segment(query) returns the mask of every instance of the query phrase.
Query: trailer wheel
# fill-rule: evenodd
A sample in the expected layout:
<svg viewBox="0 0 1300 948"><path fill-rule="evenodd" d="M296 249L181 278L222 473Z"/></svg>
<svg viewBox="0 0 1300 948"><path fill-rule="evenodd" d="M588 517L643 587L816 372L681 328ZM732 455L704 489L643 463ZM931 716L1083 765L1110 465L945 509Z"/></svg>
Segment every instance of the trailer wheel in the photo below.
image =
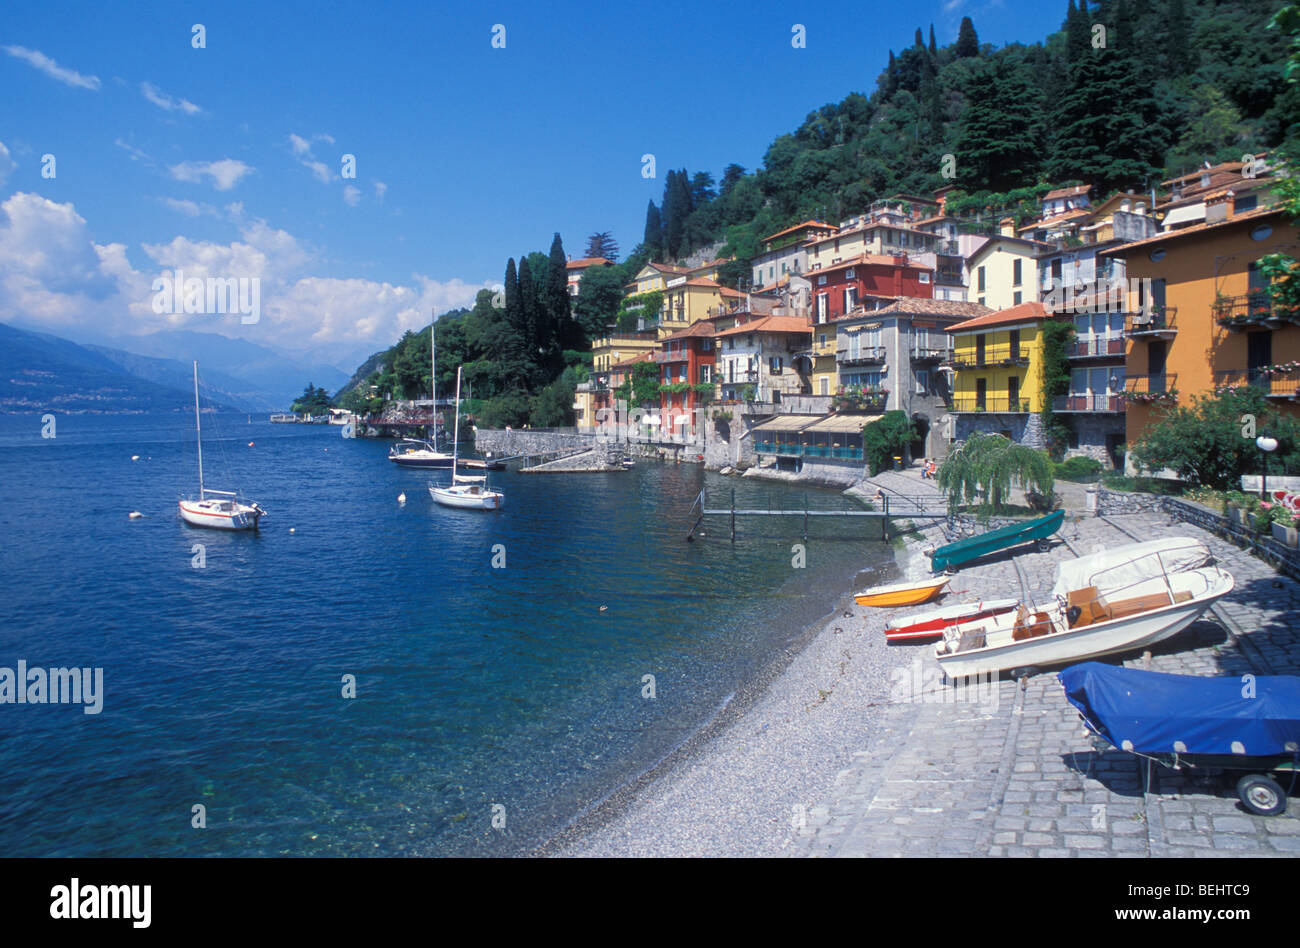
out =
<svg viewBox="0 0 1300 948"><path fill-rule="evenodd" d="M1244 807L1252 813L1263 816L1273 816L1285 812L1287 805L1287 795L1276 781L1265 775L1252 774L1242 777L1238 782L1236 787L1238 796Z"/></svg>
<svg viewBox="0 0 1300 948"><path fill-rule="evenodd" d="M1051 546L1050 542L1046 539L1039 539L1036 545L1038 552L1043 553L1050 551Z"/></svg>
<svg viewBox="0 0 1300 948"><path fill-rule="evenodd" d="M1041 670L1035 666L1016 667L1009 672L1012 679L1018 681L1039 675Z"/></svg>

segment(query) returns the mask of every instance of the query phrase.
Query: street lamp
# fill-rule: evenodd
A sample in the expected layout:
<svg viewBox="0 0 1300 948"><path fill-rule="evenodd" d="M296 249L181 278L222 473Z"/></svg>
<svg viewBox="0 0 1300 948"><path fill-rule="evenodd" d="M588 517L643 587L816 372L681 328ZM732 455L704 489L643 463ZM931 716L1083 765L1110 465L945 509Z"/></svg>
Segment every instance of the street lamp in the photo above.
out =
<svg viewBox="0 0 1300 948"><path fill-rule="evenodd" d="M1274 438L1260 435L1256 440L1257 447L1261 450L1262 454L1261 499L1267 501L1266 477L1267 479L1267 456L1278 448L1278 441Z"/></svg>

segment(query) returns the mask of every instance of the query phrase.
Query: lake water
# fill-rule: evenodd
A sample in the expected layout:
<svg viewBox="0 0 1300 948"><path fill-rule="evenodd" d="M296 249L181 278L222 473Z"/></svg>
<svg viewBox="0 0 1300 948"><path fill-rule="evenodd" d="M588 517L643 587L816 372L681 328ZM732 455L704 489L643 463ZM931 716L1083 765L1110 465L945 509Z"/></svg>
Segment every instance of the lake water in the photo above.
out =
<svg viewBox="0 0 1300 948"><path fill-rule="evenodd" d="M722 523L706 524L707 538L687 544L691 503L705 483L721 499L735 486L740 504L801 504L805 491L706 474L697 466L644 462L626 474L492 477L508 498L500 513L448 510L431 503L427 473L399 469L385 459L388 442L343 439L339 427L280 425L228 415L204 417L207 487L238 490L270 513L258 535L189 528L176 517L176 498L198 489L192 415L154 416L59 416L55 438L42 438L39 416L0 416L0 466L7 502L1 509L0 666L103 668L103 710L90 716L78 706L0 704L0 853L7 856L292 855L482 855L526 852L687 739L848 588L855 572L892 562L872 520L820 518L806 547L806 568L791 567L803 519L751 521L733 546ZM838 495L812 493L813 504L839 505ZM205 808L206 829L192 828L196 804ZM356 697L342 696L347 675L355 676ZM654 699L644 697L646 675L654 675Z"/></svg>

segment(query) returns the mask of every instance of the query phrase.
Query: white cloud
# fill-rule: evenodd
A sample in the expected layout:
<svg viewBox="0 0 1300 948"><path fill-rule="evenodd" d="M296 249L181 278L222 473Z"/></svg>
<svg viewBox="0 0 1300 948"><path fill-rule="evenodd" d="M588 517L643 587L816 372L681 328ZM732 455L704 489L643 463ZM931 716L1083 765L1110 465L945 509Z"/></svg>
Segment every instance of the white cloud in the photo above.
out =
<svg viewBox="0 0 1300 948"><path fill-rule="evenodd" d="M243 177L255 170L244 162L227 158L212 162L186 162L168 167L172 177L177 180L195 183L200 182L205 175L213 178L213 185L217 190L224 191L232 189Z"/></svg>
<svg viewBox="0 0 1300 948"><path fill-rule="evenodd" d="M0 187L3 187L8 177L18 166L13 160L8 149L3 142L0 142Z"/></svg>
<svg viewBox="0 0 1300 948"><path fill-rule="evenodd" d="M287 232L258 219L248 219L237 204L225 208L239 235L228 243L194 240L180 234L165 242L142 245L144 266L137 270L128 259L128 248L119 243L95 244L87 224L71 204L58 204L36 194L18 193L0 205L0 321L18 320L75 339L90 334L140 334L171 327L220 332L347 365L393 343L406 330L426 326L432 313L472 304L481 285L460 280L438 281L417 273L408 285L354 278L322 278L310 271L323 263L319 253ZM238 315L154 314L152 282L164 271L178 269L188 277L259 277L262 319L255 325L241 325ZM212 213L208 205L176 200L174 210Z"/></svg>
<svg viewBox="0 0 1300 948"><path fill-rule="evenodd" d="M148 162L151 160L149 155L142 150L125 141L120 137L115 139L114 145L128 152L133 161L143 161Z"/></svg>
<svg viewBox="0 0 1300 948"><path fill-rule="evenodd" d="M217 208L210 204L184 199L178 199L167 197L161 197L159 202L170 209L191 218L195 218L204 215L221 218L221 213Z"/></svg>
<svg viewBox="0 0 1300 948"><path fill-rule="evenodd" d="M314 141L323 141L331 145L335 143L334 137L319 132L309 140L291 132L289 139L292 152L302 165L310 170L315 178L326 185L339 176L332 173L327 165L316 158L312 150Z"/></svg>
<svg viewBox="0 0 1300 948"><path fill-rule="evenodd" d="M379 202L383 203L384 198L389 185L384 182L376 180L373 185L376 197Z"/></svg>
<svg viewBox="0 0 1300 948"><path fill-rule="evenodd" d="M343 200L350 206L357 206L361 199L361 191L353 185L346 185L343 190Z"/></svg>
<svg viewBox="0 0 1300 948"><path fill-rule="evenodd" d="M100 80L97 76L81 74L73 70L60 66L51 58L38 51L19 46L10 45L3 48L9 55L24 61L48 76L66 85L93 90L100 88Z"/></svg>
<svg viewBox="0 0 1300 948"><path fill-rule="evenodd" d="M187 114L197 114L202 112L201 108L188 100L175 98L159 90L149 82L142 82L140 86L143 96L151 103L167 111L181 111Z"/></svg>

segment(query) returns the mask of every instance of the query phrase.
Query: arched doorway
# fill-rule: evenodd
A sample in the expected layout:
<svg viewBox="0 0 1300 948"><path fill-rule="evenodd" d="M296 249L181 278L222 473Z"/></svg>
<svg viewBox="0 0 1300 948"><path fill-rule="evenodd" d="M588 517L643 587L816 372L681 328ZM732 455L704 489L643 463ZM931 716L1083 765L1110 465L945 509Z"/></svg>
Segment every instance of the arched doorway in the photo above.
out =
<svg viewBox="0 0 1300 948"><path fill-rule="evenodd" d="M926 447L930 430L929 418L923 414L915 414L912 419L913 425L917 433L917 439L912 442L909 447L909 452L913 460L929 457Z"/></svg>

